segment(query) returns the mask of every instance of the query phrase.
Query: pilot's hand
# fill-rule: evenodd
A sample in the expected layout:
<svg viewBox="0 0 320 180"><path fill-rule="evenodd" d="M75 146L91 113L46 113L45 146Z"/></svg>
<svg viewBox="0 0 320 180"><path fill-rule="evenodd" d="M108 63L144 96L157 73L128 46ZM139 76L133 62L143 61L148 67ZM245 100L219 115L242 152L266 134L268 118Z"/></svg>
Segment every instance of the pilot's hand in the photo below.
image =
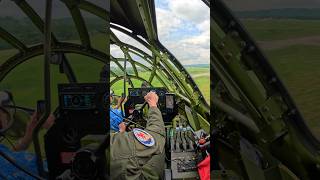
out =
<svg viewBox="0 0 320 180"><path fill-rule="evenodd" d="M54 123L56 119L54 115L52 114L50 114L46 121L43 125L42 127L46 129L50 129Z"/></svg>
<svg viewBox="0 0 320 180"><path fill-rule="evenodd" d="M118 99L118 104L124 103L123 104L127 101L127 98L121 97Z"/></svg>
<svg viewBox="0 0 320 180"><path fill-rule="evenodd" d="M28 139L32 139L32 137L33 131L37 124L37 112L34 112L32 116L30 118L29 122L27 124L25 131L25 135L24 137Z"/></svg>
<svg viewBox="0 0 320 180"><path fill-rule="evenodd" d="M24 136L18 140L18 141L14 146L14 150L17 151L26 150L32 141L32 139L33 131L37 124L37 112L34 112L29 121L26 127Z"/></svg>
<svg viewBox="0 0 320 180"><path fill-rule="evenodd" d="M119 99L118 97L117 107L116 105L115 109L120 109L121 108L121 104L124 104L127 100L127 98L121 97Z"/></svg>
<svg viewBox="0 0 320 180"><path fill-rule="evenodd" d="M153 91L149 92L144 98L145 100L149 105L149 107L157 107L158 100L159 98L157 94L154 92Z"/></svg>
<svg viewBox="0 0 320 180"><path fill-rule="evenodd" d="M34 112L29 121L26 127L24 136L23 137L19 139L18 143L14 146L14 149L17 151L26 150L32 141L33 132L38 123L38 116L37 112ZM46 121L43 126L43 127L48 128L50 128L53 124L55 120L55 119L54 115L51 114Z"/></svg>

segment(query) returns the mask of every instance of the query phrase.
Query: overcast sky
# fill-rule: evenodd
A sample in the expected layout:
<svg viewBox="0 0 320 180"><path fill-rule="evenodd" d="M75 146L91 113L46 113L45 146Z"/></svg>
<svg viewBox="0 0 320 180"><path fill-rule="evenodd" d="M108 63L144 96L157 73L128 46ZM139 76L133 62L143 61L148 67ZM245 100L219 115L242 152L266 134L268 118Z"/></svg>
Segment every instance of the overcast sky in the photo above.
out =
<svg viewBox="0 0 320 180"><path fill-rule="evenodd" d="M179 61L184 65L197 64L209 64L210 60L210 9L200 0L155 0L158 34L160 40L167 49L174 54ZM120 40L124 42L129 42L135 46L140 48L148 52L143 46L117 31L113 30ZM115 46L111 48L111 54L116 57L123 57L121 50Z"/></svg>
<svg viewBox="0 0 320 180"><path fill-rule="evenodd" d="M251 10L270 9L289 8L320 8L320 0L223 0L228 6L234 10Z"/></svg>
<svg viewBox="0 0 320 180"><path fill-rule="evenodd" d="M173 53L182 64L209 64L210 60L210 9L200 0L155 0L156 4L157 21L159 38L162 43Z"/></svg>

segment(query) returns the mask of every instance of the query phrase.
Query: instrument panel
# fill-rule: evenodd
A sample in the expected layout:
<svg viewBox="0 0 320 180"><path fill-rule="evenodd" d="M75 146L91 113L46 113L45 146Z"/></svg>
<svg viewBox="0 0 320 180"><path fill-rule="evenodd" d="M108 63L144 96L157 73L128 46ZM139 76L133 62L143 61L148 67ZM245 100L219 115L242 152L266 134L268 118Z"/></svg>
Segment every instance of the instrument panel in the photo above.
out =
<svg viewBox="0 0 320 180"><path fill-rule="evenodd" d="M131 88L127 89L129 90L129 96L134 97L143 97L148 93L151 91L157 92L156 93L159 97L166 96L164 95L168 92L167 91L165 88Z"/></svg>
<svg viewBox="0 0 320 180"><path fill-rule="evenodd" d="M109 90L105 83L74 83L72 84L59 84L58 86L59 102L58 115L53 126L49 129L45 135L45 144L46 154L49 172L49 179L55 179L60 175L71 167L72 159L82 146L80 140L87 135L93 135L98 136L105 135L109 129L109 123L105 120L108 119L108 109L109 107L108 102Z"/></svg>
<svg viewBox="0 0 320 180"><path fill-rule="evenodd" d="M125 113L127 117L129 113L129 109L134 109L137 104L142 104L145 102L144 97L149 92L153 91L157 94L159 98L158 103L158 107L160 110L162 114L164 121L169 122L177 113L177 108L176 103L175 94L170 93L165 89L167 88L159 87L154 87L150 88L130 88L128 89L129 93L128 100L125 105Z"/></svg>
<svg viewBox="0 0 320 180"><path fill-rule="evenodd" d="M108 93L106 85L102 83L84 83L80 84L60 84L58 85L60 113L63 119L70 121L76 121L80 130L89 133L95 134L99 134L103 133L107 131L107 125L105 121L107 117L107 99Z"/></svg>
<svg viewBox="0 0 320 180"><path fill-rule="evenodd" d="M63 97L63 108L68 109L92 109L96 107L95 100L95 94L64 94Z"/></svg>

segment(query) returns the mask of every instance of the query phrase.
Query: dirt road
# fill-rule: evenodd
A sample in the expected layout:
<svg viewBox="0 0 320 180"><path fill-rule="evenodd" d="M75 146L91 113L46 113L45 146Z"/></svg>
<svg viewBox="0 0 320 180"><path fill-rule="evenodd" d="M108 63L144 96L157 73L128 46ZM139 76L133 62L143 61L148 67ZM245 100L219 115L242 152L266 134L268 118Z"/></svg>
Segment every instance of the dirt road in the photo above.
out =
<svg viewBox="0 0 320 180"><path fill-rule="evenodd" d="M289 46L296 45L320 45L320 36L308 36L310 37L305 37L282 40L266 41L258 41L259 46L263 49L266 50L272 50L285 48Z"/></svg>
<svg viewBox="0 0 320 180"><path fill-rule="evenodd" d="M210 77L210 73L209 72L207 73L203 73L192 75L192 78L203 77L201 76L206 76Z"/></svg>

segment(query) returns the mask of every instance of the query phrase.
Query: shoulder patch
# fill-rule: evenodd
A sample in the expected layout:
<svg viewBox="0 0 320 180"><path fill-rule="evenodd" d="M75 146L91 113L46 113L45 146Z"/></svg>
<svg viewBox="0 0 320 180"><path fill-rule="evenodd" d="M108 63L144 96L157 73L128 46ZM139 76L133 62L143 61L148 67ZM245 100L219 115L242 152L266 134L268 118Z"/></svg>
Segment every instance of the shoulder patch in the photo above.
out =
<svg viewBox="0 0 320 180"><path fill-rule="evenodd" d="M143 130L138 128L135 128L132 130L135 137L140 143L148 147L150 147L154 145L155 143L155 141L152 135L147 132Z"/></svg>

